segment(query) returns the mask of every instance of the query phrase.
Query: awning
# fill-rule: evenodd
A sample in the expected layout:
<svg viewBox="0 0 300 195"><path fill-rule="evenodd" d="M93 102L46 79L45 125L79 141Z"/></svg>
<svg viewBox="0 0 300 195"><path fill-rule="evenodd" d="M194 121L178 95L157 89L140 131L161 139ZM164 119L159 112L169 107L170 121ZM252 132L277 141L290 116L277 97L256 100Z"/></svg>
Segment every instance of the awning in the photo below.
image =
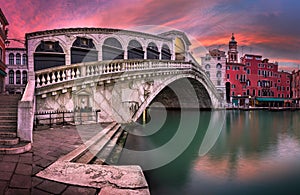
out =
<svg viewBox="0 0 300 195"><path fill-rule="evenodd" d="M0 69L0 75L5 76L7 75L7 73Z"/></svg>
<svg viewBox="0 0 300 195"><path fill-rule="evenodd" d="M264 102L284 102L285 99L283 98L256 98L257 101Z"/></svg>

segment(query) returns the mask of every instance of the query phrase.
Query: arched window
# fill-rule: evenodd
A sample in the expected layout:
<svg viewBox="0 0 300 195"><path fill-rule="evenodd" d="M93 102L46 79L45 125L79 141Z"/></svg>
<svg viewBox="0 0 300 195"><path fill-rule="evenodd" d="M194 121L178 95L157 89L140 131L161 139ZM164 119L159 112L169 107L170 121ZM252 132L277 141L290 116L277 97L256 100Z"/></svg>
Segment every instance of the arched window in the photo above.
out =
<svg viewBox="0 0 300 195"><path fill-rule="evenodd" d="M16 72L16 84L21 84L21 73L18 69Z"/></svg>
<svg viewBox="0 0 300 195"><path fill-rule="evenodd" d="M257 82L257 86L261 86L261 82L260 80Z"/></svg>
<svg viewBox="0 0 300 195"><path fill-rule="evenodd" d="M210 72L208 71L206 71L206 73L208 77L209 79L210 77Z"/></svg>
<svg viewBox="0 0 300 195"><path fill-rule="evenodd" d="M22 65L27 65L27 56L28 55L24 54L22 56Z"/></svg>
<svg viewBox="0 0 300 195"><path fill-rule="evenodd" d="M218 71L216 75L217 78L221 78L222 76L222 75L221 71Z"/></svg>
<svg viewBox="0 0 300 195"><path fill-rule="evenodd" d="M9 65L14 65L14 55L15 54L11 53L9 55Z"/></svg>
<svg viewBox="0 0 300 195"><path fill-rule="evenodd" d="M21 57L20 53L17 53L16 56L16 63L17 65L21 65Z"/></svg>
<svg viewBox="0 0 300 195"><path fill-rule="evenodd" d="M249 79L246 81L246 85L249 86L251 85L251 83Z"/></svg>
<svg viewBox="0 0 300 195"><path fill-rule="evenodd" d="M35 71L48 68L64 65L65 65L65 55L63 49L60 45L58 41L55 42L51 41L41 41L41 42L36 49L34 55L34 69Z"/></svg>
<svg viewBox="0 0 300 195"><path fill-rule="evenodd" d="M247 69L246 72L248 74L250 74L250 69Z"/></svg>
<svg viewBox="0 0 300 195"><path fill-rule="evenodd" d="M157 47L155 43L152 42L148 44L147 49L147 59L159 59L160 52L159 52Z"/></svg>
<svg viewBox="0 0 300 195"><path fill-rule="evenodd" d="M221 69L222 67L222 66L219 62L216 66L217 69Z"/></svg>
<svg viewBox="0 0 300 195"><path fill-rule="evenodd" d="M92 39L87 38L83 37L77 37L73 44L71 48L71 64L74 64L84 62L98 61L98 51L97 51Z"/></svg>
<svg viewBox="0 0 300 195"><path fill-rule="evenodd" d="M164 60L171 60L171 55L169 47L165 44L164 44L161 51L161 59Z"/></svg>
<svg viewBox="0 0 300 195"><path fill-rule="evenodd" d="M131 40L128 45L128 59L144 59L144 52L142 46L139 42L135 40Z"/></svg>
<svg viewBox="0 0 300 195"><path fill-rule="evenodd" d="M22 74L22 84L27 84L27 71L23 71Z"/></svg>
<svg viewBox="0 0 300 195"><path fill-rule="evenodd" d="M124 59L124 51L120 42L115 38L107 38L104 42L104 43L102 47L102 59L105 60L123 59Z"/></svg>
<svg viewBox="0 0 300 195"><path fill-rule="evenodd" d="M9 72L9 84L14 84L14 72L15 71L11 70Z"/></svg>
<svg viewBox="0 0 300 195"><path fill-rule="evenodd" d="M208 69L206 70L210 69L210 65L208 64L206 64L205 67L205 69Z"/></svg>

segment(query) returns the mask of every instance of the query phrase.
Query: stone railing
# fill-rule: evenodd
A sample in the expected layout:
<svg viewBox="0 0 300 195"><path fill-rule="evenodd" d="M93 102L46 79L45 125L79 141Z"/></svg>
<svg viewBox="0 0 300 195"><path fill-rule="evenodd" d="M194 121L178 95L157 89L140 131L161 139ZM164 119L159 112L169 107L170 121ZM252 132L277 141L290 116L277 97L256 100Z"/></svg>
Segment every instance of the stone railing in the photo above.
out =
<svg viewBox="0 0 300 195"><path fill-rule="evenodd" d="M33 135L32 130L33 132L33 127L35 108L35 85L33 81L29 80L26 87L23 95L21 100L19 101L18 106L18 116L17 133L19 138L23 141L27 141L32 142L33 140Z"/></svg>
<svg viewBox="0 0 300 195"><path fill-rule="evenodd" d="M51 68L38 71L35 73L36 77L36 87L39 88L68 81L75 80L81 78L103 75L113 74L117 73L148 70L161 69L192 69L192 64L188 62L173 61L153 60L115 60L113 61L103 61L83 63L75 64L71 65L67 65Z"/></svg>

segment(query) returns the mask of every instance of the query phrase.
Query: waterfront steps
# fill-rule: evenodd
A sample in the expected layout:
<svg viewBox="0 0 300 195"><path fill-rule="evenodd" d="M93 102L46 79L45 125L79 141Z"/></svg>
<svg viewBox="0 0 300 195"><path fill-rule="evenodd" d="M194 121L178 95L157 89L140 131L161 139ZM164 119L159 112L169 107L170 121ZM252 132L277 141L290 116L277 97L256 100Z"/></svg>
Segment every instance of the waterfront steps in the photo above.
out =
<svg viewBox="0 0 300 195"><path fill-rule="evenodd" d="M21 98L21 95L0 95L0 154L16 154L23 153L30 150L31 148L31 143L27 142L20 141L20 140L17 136L17 118L18 102Z"/></svg>

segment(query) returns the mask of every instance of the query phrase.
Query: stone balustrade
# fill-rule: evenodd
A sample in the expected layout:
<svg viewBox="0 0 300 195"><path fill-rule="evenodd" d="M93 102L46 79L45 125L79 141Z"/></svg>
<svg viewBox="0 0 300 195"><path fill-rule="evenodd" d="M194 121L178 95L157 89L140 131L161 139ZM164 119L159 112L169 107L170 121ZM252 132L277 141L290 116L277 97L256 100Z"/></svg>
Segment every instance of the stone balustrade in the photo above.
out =
<svg viewBox="0 0 300 195"><path fill-rule="evenodd" d="M47 69L36 71L36 88L42 88L42 87L60 83L67 81L74 80L81 78L111 74L128 72L137 71L150 70L161 69L159 70L168 69L192 69L192 64L188 62L171 61L153 60L115 60L113 61L103 61L82 63L70 65L66 65Z"/></svg>

